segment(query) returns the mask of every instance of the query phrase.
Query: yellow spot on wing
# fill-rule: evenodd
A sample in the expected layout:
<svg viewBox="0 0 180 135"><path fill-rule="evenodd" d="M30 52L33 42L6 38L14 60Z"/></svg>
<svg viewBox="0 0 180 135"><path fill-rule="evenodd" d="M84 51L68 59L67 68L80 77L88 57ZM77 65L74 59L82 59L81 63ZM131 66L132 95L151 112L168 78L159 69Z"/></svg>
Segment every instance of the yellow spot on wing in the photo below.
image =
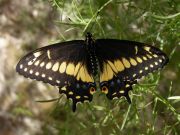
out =
<svg viewBox="0 0 180 135"><path fill-rule="evenodd" d="M139 53L138 52L138 48L139 47L135 46L135 54Z"/></svg>
<svg viewBox="0 0 180 135"><path fill-rule="evenodd" d="M143 56L143 60L147 60L147 57Z"/></svg>
<svg viewBox="0 0 180 135"><path fill-rule="evenodd" d="M108 60L107 63L108 61L108 63L115 73L117 73L118 72L115 66L112 62Z"/></svg>
<svg viewBox="0 0 180 135"><path fill-rule="evenodd" d="M74 64L70 63L69 63L66 68L66 74L71 75L75 74L74 73L75 68Z"/></svg>
<svg viewBox="0 0 180 135"><path fill-rule="evenodd" d="M120 90L119 93L123 94L124 92L124 90Z"/></svg>
<svg viewBox="0 0 180 135"><path fill-rule="evenodd" d="M116 68L119 72L124 70L125 68L121 61L120 60L116 60L114 63L114 64Z"/></svg>
<svg viewBox="0 0 180 135"><path fill-rule="evenodd" d="M140 63L142 63L142 59L140 57L136 57L136 60Z"/></svg>
<svg viewBox="0 0 180 135"><path fill-rule="evenodd" d="M152 56L148 54L147 53L147 56L150 60L152 57Z"/></svg>
<svg viewBox="0 0 180 135"><path fill-rule="evenodd" d="M66 91L66 86L65 86L61 88L61 90Z"/></svg>
<svg viewBox="0 0 180 135"><path fill-rule="evenodd" d="M150 51L150 47L146 46L145 45L144 50L145 50L149 52Z"/></svg>
<svg viewBox="0 0 180 135"><path fill-rule="evenodd" d="M130 63L134 66L138 65L137 64L136 60L135 60L132 58L130 58Z"/></svg>
<svg viewBox="0 0 180 135"><path fill-rule="evenodd" d="M104 62L103 67L103 71L101 73L100 78L100 82L107 81L108 81L108 77L106 65Z"/></svg>
<svg viewBox="0 0 180 135"><path fill-rule="evenodd" d="M108 80L112 79L114 74L111 67L107 64L107 70Z"/></svg>
<svg viewBox="0 0 180 135"><path fill-rule="evenodd" d="M70 95L73 95L73 92L71 91L67 93Z"/></svg>
<svg viewBox="0 0 180 135"><path fill-rule="evenodd" d="M127 88L130 87L129 83L128 85L127 83L125 87Z"/></svg>
<svg viewBox="0 0 180 135"><path fill-rule="evenodd" d="M59 71L60 73L64 73L66 69L66 62L62 62L60 66Z"/></svg>
<svg viewBox="0 0 180 135"><path fill-rule="evenodd" d="M155 58L159 56L156 54L153 55Z"/></svg>
<svg viewBox="0 0 180 135"><path fill-rule="evenodd" d="M78 72L81 65L80 61L75 67L74 74L74 76L76 76Z"/></svg>
<svg viewBox="0 0 180 135"><path fill-rule="evenodd" d="M129 62L126 58L122 58L122 61L124 65L126 68L130 68L131 66Z"/></svg>
<svg viewBox="0 0 180 135"><path fill-rule="evenodd" d="M79 80L80 79L84 82L94 82L92 78L92 76L90 76L85 66L81 66L81 67L77 75L76 79Z"/></svg>
<svg viewBox="0 0 180 135"><path fill-rule="evenodd" d="M77 99L78 99L82 98L79 96L74 97Z"/></svg>
<svg viewBox="0 0 180 135"><path fill-rule="evenodd" d="M113 78L114 73L113 72L112 68L106 63L104 63L103 66L103 70L100 76L100 82L107 81Z"/></svg>

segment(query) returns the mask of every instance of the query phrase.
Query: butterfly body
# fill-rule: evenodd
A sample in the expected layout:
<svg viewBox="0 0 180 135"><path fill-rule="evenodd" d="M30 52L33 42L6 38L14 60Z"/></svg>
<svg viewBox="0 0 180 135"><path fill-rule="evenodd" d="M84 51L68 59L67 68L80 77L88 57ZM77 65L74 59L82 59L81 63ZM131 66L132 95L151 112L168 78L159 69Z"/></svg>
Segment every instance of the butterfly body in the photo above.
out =
<svg viewBox="0 0 180 135"><path fill-rule="evenodd" d="M21 59L17 65L16 69L18 73L28 78L35 79L59 87L59 92L64 94L73 101L73 111L77 110L76 109L77 102L92 101L93 95L96 92L97 88L95 80L96 80L95 76L98 77L101 92L106 94L107 98L111 99L118 98L124 95L130 103L130 99L127 93L132 89L132 85L137 83L137 79L139 79L144 76L166 65L168 61L168 56L159 49L152 46L146 44L133 41L122 40L112 39L100 39L94 40L91 34L87 33L85 40L76 40L65 42L55 44L40 48L28 54Z"/></svg>

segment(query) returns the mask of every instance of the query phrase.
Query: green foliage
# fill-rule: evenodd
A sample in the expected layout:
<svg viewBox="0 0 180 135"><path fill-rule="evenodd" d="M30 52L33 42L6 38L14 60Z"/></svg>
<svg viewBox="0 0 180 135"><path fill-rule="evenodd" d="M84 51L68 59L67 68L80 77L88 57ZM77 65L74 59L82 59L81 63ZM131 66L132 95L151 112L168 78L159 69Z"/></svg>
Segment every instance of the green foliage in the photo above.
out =
<svg viewBox="0 0 180 135"><path fill-rule="evenodd" d="M30 113L30 110L26 108L22 107L17 107L13 109L12 112L13 113L16 115L20 115L18 116L24 115L32 117L33 115L31 111Z"/></svg>
<svg viewBox="0 0 180 135"><path fill-rule="evenodd" d="M86 103L78 106L77 111L73 113L68 101L65 105L58 104L52 112L51 114L52 118L50 121L54 130L56 130L56 134L62 135L77 134L84 134L89 135L96 134L105 135L134 134L153 134L163 134L167 135L180 133L180 127L179 100L168 97L178 96L180 89L178 85L180 84L180 64L179 60L180 54L178 53L180 44L179 40L180 36L180 6L178 0L157 0L159 1L145 0L138 1L132 0L74 0L70 1L60 0L51 0L52 6L58 10L61 17L59 20L54 20L59 27L62 38L66 40L81 38L83 37L82 35L89 31L93 34L95 38L110 38L134 40L153 44L162 49L170 56L170 63L161 73L157 72L151 74L147 77L138 85L134 86L134 90L131 94L132 103L130 106L123 98L121 99L110 101L106 99L105 95L98 93L94 96L94 100L90 104ZM48 120L47 125L44 124L45 132L50 132Z"/></svg>

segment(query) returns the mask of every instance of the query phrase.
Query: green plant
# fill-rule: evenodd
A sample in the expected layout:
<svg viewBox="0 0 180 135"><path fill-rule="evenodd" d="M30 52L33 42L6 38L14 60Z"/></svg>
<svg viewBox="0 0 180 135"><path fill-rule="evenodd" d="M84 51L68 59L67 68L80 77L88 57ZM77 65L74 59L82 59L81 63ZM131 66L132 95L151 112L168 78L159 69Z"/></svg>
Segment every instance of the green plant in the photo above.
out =
<svg viewBox="0 0 180 135"><path fill-rule="evenodd" d="M170 58L170 63L161 73L158 71L148 76L138 85L134 86L134 90L131 95L132 103L130 106L124 99L121 99L110 101L106 99L105 95L98 93L94 96L94 100L92 103L88 104L79 105L76 113L72 112L68 101L64 107L59 103L51 113L52 118L50 121L54 123L51 125L57 132L57 134L104 134L112 135L121 134L163 134L167 135L174 134L178 134L180 130L179 98L177 96L175 100L170 100L167 98L179 95L179 86L180 76L177 75L180 74L180 64L178 60L180 56L178 52L180 44L179 37L180 21L179 23L180 15L178 1L168 1L164 0L154 1L143 0L139 1L125 0L101 0L97 1L89 0L85 1L85 0L78 1L78 0L67 1L63 0L52 0L52 5L60 12L61 19L55 21L61 31L60 34L63 39L67 40L81 38L88 31L92 32L95 38L112 38L134 40L154 44L169 54ZM46 131L48 130L47 125L45 125ZM175 72L175 77L171 76Z"/></svg>

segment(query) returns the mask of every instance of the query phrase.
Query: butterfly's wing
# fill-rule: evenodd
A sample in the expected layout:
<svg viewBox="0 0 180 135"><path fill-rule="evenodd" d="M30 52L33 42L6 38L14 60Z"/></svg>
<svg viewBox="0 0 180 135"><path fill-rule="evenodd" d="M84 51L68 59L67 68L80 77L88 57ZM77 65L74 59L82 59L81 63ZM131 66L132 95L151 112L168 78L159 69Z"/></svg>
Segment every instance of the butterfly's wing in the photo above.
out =
<svg viewBox="0 0 180 135"><path fill-rule="evenodd" d="M96 89L93 77L90 69L88 69L88 56L86 52L85 45L84 41L80 40L74 40L76 41L71 41L67 42L59 43L44 47L31 52L22 58L17 65L16 70L18 73L28 78L34 79L40 81L51 84L51 85L58 86L60 90L60 93L64 93L67 97L73 100L73 111L75 111L76 107L76 103L80 102L84 102L85 100L90 101L92 100L92 95Z"/></svg>
<svg viewBox="0 0 180 135"><path fill-rule="evenodd" d="M125 96L130 103L130 99L128 95L128 91L132 89L132 85L138 82L137 81L137 80L151 72L158 69L163 67L168 61L168 57L159 49L149 45L142 43L131 41L122 40L106 39L98 39L100 40L96 40L96 50L97 56L99 60L100 66L100 83L101 91L105 93L109 99L118 98L122 96Z"/></svg>

